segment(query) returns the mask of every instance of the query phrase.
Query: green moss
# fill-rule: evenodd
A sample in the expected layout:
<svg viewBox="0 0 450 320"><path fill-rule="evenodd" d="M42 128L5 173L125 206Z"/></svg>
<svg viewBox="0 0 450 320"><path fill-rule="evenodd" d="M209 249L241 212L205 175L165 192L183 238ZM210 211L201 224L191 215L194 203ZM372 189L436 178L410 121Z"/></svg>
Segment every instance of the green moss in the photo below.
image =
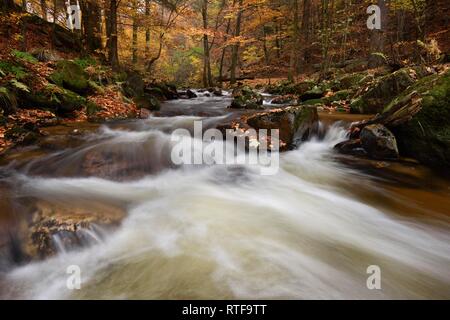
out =
<svg viewBox="0 0 450 320"><path fill-rule="evenodd" d="M27 52L17 51L19 50L13 50L12 53L16 58L26 61L33 64L38 63L38 61L34 56Z"/></svg>
<svg viewBox="0 0 450 320"><path fill-rule="evenodd" d="M81 94L85 93L89 87L86 75L84 71L79 65L72 61L66 60L58 62L56 70L50 77L50 80L57 85Z"/></svg>
<svg viewBox="0 0 450 320"><path fill-rule="evenodd" d="M21 80L25 79L28 75L28 74L25 69L21 66L7 61L0 61L0 69L4 75L9 74L13 75L16 79Z"/></svg>
<svg viewBox="0 0 450 320"><path fill-rule="evenodd" d="M322 104L325 102L321 99L312 99L305 101L300 104L304 105L315 105Z"/></svg>
<svg viewBox="0 0 450 320"><path fill-rule="evenodd" d="M450 167L450 123L447 122L450 117L450 71L440 75L433 75L422 79L412 86L399 96L386 107L384 111L389 111L395 104L407 95L416 91L422 99L422 110L414 116L412 120L393 129L399 141L399 147L401 152L406 155L414 157L426 164L437 167Z"/></svg>
<svg viewBox="0 0 450 320"><path fill-rule="evenodd" d="M86 99L80 96L74 92L66 89L61 88L55 85L50 84L42 90L38 92L24 93L26 94L21 95L21 104L25 107L30 107L37 108L54 111L63 114L70 113L76 110L80 110L82 106L86 105Z"/></svg>
<svg viewBox="0 0 450 320"><path fill-rule="evenodd" d="M74 60L74 63L81 67L83 70L90 66L95 66L97 65L97 61L93 58L91 57L88 57L84 58L79 58Z"/></svg>
<svg viewBox="0 0 450 320"><path fill-rule="evenodd" d="M88 116L92 116L94 115L98 112L102 110L102 108L96 104L90 101L89 100L86 104L86 112Z"/></svg>

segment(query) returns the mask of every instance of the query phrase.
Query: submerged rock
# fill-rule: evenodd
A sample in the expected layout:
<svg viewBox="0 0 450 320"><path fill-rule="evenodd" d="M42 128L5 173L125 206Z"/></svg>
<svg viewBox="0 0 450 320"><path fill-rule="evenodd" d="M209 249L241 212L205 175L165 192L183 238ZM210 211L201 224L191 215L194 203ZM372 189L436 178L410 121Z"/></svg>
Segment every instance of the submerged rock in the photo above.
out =
<svg viewBox="0 0 450 320"><path fill-rule="evenodd" d="M376 124L372 125L369 125L363 128L360 135L360 140L362 146L369 156L375 159L382 160L394 159L398 159L399 155L396 139L393 133L387 128L380 124Z"/></svg>
<svg viewBox="0 0 450 320"><path fill-rule="evenodd" d="M263 109L263 99L262 95L254 91L248 86L240 86L242 87L235 88L232 93L233 99L231 106L231 108L244 109Z"/></svg>

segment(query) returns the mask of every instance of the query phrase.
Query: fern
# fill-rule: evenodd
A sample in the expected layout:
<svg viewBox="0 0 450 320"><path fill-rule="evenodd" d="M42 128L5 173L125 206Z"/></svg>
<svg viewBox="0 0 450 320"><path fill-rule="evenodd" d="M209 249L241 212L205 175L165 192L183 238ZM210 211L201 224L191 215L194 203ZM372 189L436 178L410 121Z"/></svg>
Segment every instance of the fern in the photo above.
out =
<svg viewBox="0 0 450 320"><path fill-rule="evenodd" d="M29 87L23 83L18 81L15 79L14 79L10 81L10 84L16 88L22 91L28 92L29 93L30 91Z"/></svg>
<svg viewBox="0 0 450 320"><path fill-rule="evenodd" d="M29 53L16 50L13 50L12 53L16 58L29 62L34 64L38 62L38 60Z"/></svg>

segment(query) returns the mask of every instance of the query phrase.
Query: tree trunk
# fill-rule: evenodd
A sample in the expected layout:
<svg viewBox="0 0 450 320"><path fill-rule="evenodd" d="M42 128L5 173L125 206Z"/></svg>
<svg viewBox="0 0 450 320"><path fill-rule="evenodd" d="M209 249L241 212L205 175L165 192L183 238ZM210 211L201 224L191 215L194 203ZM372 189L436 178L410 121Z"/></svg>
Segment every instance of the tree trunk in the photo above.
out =
<svg viewBox="0 0 450 320"><path fill-rule="evenodd" d="M381 10L381 29L379 30L375 29L370 32L372 32L371 39L371 44L370 53L384 53L385 38L385 34L387 23L387 19L388 17L387 12L387 8L384 0L378 0L377 3ZM369 67L377 67L379 63L379 59L378 59L372 54L369 58Z"/></svg>
<svg viewBox="0 0 450 320"><path fill-rule="evenodd" d="M118 40L117 17L117 0L110 0L110 10L109 15L110 17L109 22L110 26L109 53L109 60L112 67L115 71L119 69L118 45Z"/></svg>
<svg viewBox="0 0 450 320"><path fill-rule="evenodd" d="M136 66L138 59L137 51L138 53L138 28L137 13L138 15L137 8L137 0L133 0L133 23L132 30L133 28L132 39L132 64Z"/></svg>
<svg viewBox="0 0 450 320"><path fill-rule="evenodd" d="M149 57L150 49L150 28L148 27L146 27L145 32L145 55L147 59ZM145 0L145 10L146 24L147 26L149 22L148 20L150 16L150 0Z"/></svg>
<svg viewBox="0 0 450 320"><path fill-rule="evenodd" d="M212 80L210 60L210 54L208 36L206 32L208 27L207 11L208 9L207 4L208 4L207 0L203 0L202 2L202 6L201 13L202 11L203 28L205 32L203 36L204 59L203 68L203 85L206 87L211 87L212 85Z"/></svg>
<svg viewBox="0 0 450 320"><path fill-rule="evenodd" d="M101 35L102 31L101 18L101 10L99 5L97 1L87 0L83 0L80 4L82 9L83 15L82 24L83 22L83 35L86 46L87 52L93 52L102 48L102 44Z"/></svg>
<svg viewBox="0 0 450 320"><path fill-rule="evenodd" d="M239 42L232 46L231 68L230 73L230 84L235 84L236 82L236 69L238 61ZM243 9L243 0L239 0L239 10L237 16L235 32L235 37L239 37L240 35L241 24Z"/></svg>
<svg viewBox="0 0 450 320"><path fill-rule="evenodd" d="M294 13L293 22L293 27L292 48L290 58L290 64L288 76L288 80L292 82L293 82L295 77L297 73L298 49L299 47L299 27L298 10L298 0L293 0L293 4L292 2L293 8L293 15Z"/></svg>

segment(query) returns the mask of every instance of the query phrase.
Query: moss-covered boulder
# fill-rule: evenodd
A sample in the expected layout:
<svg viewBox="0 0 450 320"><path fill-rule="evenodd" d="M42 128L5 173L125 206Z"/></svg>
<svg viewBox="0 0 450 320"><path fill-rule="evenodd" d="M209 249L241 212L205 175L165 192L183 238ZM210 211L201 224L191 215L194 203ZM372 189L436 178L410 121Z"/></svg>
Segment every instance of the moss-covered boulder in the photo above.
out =
<svg viewBox="0 0 450 320"><path fill-rule="evenodd" d="M63 60L58 62L55 72L50 76L50 80L55 84L59 86L70 90L75 92L79 94L83 94L87 92L89 88L88 79L87 75L81 66L72 61L68 60Z"/></svg>
<svg viewBox="0 0 450 320"><path fill-rule="evenodd" d="M446 168L446 170L450 170L450 70L440 75L435 75L429 76L420 80L395 99L384 109L384 113L388 113L395 106L413 93L417 93L421 99L420 102L421 107L420 111L413 116L411 120L398 125L394 125L391 129L397 137L398 145L400 153L404 155L413 157L425 164L435 167Z"/></svg>
<svg viewBox="0 0 450 320"><path fill-rule="evenodd" d="M242 109L263 109L263 99L262 95L254 91L248 86L242 86L234 89L232 93L233 99L231 104L231 108Z"/></svg>
<svg viewBox="0 0 450 320"><path fill-rule="evenodd" d="M422 68L404 68L382 77L373 82L368 88L361 88L360 93L361 95L354 100L350 106L353 113L374 114L381 112L394 98L400 94L407 88L416 82L416 80L426 75L426 71Z"/></svg>
<svg viewBox="0 0 450 320"><path fill-rule="evenodd" d="M300 101L305 101L313 99L318 99L323 97L325 93L325 91L322 87L318 86L314 86L311 90L309 90L304 93L300 95Z"/></svg>
<svg viewBox="0 0 450 320"><path fill-rule="evenodd" d="M39 91L23 92L20 97L20 106L26 108L38 108L55 112L61 115L66 115L81 109L86 103L86 99L83 97L72 91L50 84Z"/></svg>
<svg viewBox="0 0 450 320"><path fill-rule="evenodd" d="M156 111L160 110L161 104L159 100L155 97L145 92L142 96L138 97L137 97L133 99L139 109L143 108L152 111Z"/></svg>
<svg viewBox="0 0 450 320"><path fill-rule="evenodd" d="M287 81L283 81L273 85L269 85L266 89L265 91L270 94L279 95L287 95L289 94L300 95L312 89L315 85L316 84L312 81L304 81L296 83Z"/></svg>

